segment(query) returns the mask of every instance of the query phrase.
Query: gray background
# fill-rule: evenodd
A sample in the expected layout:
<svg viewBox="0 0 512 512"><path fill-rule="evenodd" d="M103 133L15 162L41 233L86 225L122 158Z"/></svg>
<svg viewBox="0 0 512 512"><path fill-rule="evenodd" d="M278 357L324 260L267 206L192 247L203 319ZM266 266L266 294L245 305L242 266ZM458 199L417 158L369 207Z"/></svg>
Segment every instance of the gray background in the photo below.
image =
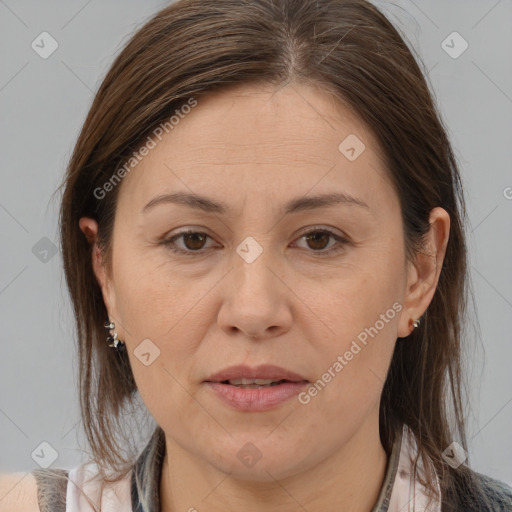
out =
<svg viewBox="0 0 512 512"><path fill-rule="evenodd" d="M80 1L0 0L0 107L1 111L0 220L1 235L0 298L0 472L29 471L41 461L33 453L53 453L42 442L50 443L58 456L51 466L70 468L82 462L86 445L78 420L73 320L62 273L60 253L51 251L58 243L57 222L58 196L52 200L97 87L112 61L131 34L166 3L148 0ZM471 269L481 331L479 345L470 351L473 374L471 389L472 411L469 423L469 450L473 468L512 484L512 347L510 329L512 306L512 245L510 223L512 211L512 137L511 0L423 0L392 2L375 1L404 33L422 58L462 170L471 223L468 229ZM49 32L59 45L54 53L43 60L30 45L44 31ZM441 43L455 30L470 44L467 50L456 59L446 53ZM454 50L460 49L461 40L454 40ZM469 335L477 328L469 325Z"/></svg>

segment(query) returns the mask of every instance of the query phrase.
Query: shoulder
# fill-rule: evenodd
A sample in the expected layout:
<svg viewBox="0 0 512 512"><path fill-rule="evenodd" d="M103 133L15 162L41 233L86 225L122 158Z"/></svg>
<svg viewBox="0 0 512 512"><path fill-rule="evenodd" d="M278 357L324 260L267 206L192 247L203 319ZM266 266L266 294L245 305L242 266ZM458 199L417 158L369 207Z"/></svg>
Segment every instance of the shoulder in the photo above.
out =
<svg viewBox="0 0 512 512"><path fill-rule="evenodd" d="M25 473L19 472L20 473L0 474L0 509L4 512L40 512L37 493L37 483L33 474L29 472Z"/></svg>
<svg viewBox="0 0 512 512"><path fill-rule="evenodd" d="M508 484L484 474L478 472L470 468L466 468L465 472L458 474L461 478L455 483L450 488L447 492L457 504L457 509L449 508L448 510L483 512L512 512L512 489Z"/></svg>
<svg viewBox="0 0 512 512"><path fill-rule="evenodd" d="M501 481L475 471L475 475L481 484L487 503L487 510L494 512L508 512L512 511L512 487Z"/></svg>

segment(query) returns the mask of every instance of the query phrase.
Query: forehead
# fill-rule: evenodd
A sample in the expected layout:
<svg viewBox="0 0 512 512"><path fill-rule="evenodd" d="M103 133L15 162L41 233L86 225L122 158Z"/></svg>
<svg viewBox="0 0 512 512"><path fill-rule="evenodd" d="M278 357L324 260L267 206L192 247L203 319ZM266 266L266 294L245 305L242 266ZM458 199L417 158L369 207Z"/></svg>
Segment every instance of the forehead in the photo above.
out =
<svg viewBox="0 0 512 512"><path fill-rule="evenodd" d="M372 196L387 178L376 140L365 124L349 109L315 85L289 84L282 88L259 85L240 85L198 98L196 106L174 119L180 119L156 144L123 180L120 200L146 204L156 193L167 193L179 190L217 197L235 196L271 199L275 193L294 196L307 194L309 190L316 192L326 192L333 188L341 189L348 194Z"/></svg>

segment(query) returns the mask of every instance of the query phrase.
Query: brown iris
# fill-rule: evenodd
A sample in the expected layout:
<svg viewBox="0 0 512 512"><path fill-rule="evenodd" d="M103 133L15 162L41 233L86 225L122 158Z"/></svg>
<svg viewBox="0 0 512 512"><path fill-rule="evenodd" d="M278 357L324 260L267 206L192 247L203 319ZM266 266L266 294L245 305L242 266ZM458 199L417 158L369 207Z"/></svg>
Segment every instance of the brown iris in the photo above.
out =
<svg viewBox="0 0 512 512"><path fill-rule="evenodd" d="M316 250L324 249L328 245L329 239L331 235L326 232L319 231L309 234L305 237L310 244L313 240L313 246L309 245L313 249L318 249ZM320 246L317 245L320 241ZM326 243L321 243L322 241Z"/></svg>
<svg viewBox="0 0 512 512"><path fill-rule="evenodd" d="M202 249L205 241L206 241L207 235L199 233L186 233L182 235L185 246L190 250L193 251ZM190 244L187 243L187 240L193 242Z"/></svg>

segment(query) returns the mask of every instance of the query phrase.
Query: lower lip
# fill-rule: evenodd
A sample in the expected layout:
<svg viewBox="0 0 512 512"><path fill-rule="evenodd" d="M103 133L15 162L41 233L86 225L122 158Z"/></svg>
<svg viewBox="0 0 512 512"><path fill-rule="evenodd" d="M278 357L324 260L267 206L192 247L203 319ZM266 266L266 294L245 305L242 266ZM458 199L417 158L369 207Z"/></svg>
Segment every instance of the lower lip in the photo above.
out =
<svg viewBox="0 0 512 512"><path fill-rule="evenodd" d="M309 383L305 381L300 382L288 382L273 386L258 388L242 388L228 384L224 384L219 382L205 382L217 395L220 399L229 405L237 409L246 411L257 412L265 411L276 407L297 394Z"/></svg>

